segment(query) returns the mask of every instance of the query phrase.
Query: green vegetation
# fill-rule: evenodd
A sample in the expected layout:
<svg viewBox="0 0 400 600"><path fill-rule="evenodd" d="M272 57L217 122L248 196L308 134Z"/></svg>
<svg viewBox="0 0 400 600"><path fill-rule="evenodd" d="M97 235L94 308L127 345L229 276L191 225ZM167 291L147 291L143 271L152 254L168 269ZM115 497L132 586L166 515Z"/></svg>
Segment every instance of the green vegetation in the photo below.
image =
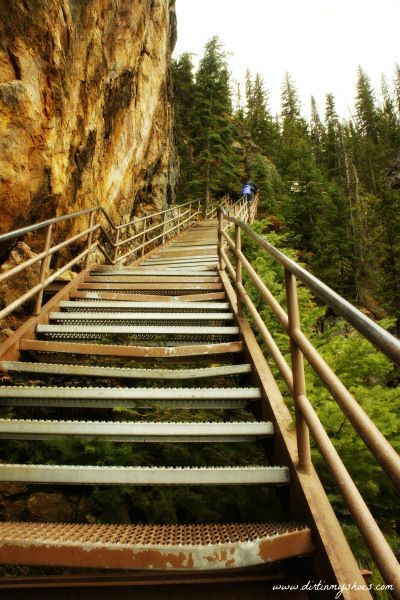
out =
<svg viewBox="0 0 400 600"><path fill-rule="evenodd" d="M257 183L261 192L260 221L254 224L255 229L302 263L321 279L397 335L400 331L400 191L392 186L390 173L400 149L400 69L397 65L393 85L383 79L379 99L373 89L367 74L360 68L357 74L354 120L346 121L337 116L334 95L327 93L324 116L320 116L315 100L311 97L311 115L308 121L303 117L296 87L291 76L286 74L283 82L281 113L274 119L268 107L268 93L259 74L246 73L244 102L238 89L234 110L224 113L233 133L235 172L242 180L251 179ZM303 328L322 355L393 445L399 450L399 371L355 331L312 298L306 289L299 287ZM329 435L379 524L394 548L398 550L400 545L398 534L400 506L392 485L312 370L307 367L307 393ZM182 60L189 66L189 56L183 55L174 65L177 130L183 132L178 139L182 176L177 196L185 200L190 191L185 182L189 170L196 181L197 157L193 134L185 124L182 92L175 75ZM313 449L313 459L336 511L360 561L366 565L371 563L349 514L318 452ZM280 303L285 306L282 269L250 240L244 238L243 243L246 255ZM256 290L247 282L253 300L285 356L289 359L287 338ZM233 178L226 187L214 186L211 193L217 197L231 191L234 181L237 195L240 187ZM198 75L190 62L187 75L193 89L197 87ZM232 90L224 89L231 99L223 98L226 105L233 104ZM190 110L190 121L196 120L194 103ZM205 188L200 186L195 192L205 195ZM289 406L292 400L282 387ZM190 150L189 164L184 153Z"/></svg>

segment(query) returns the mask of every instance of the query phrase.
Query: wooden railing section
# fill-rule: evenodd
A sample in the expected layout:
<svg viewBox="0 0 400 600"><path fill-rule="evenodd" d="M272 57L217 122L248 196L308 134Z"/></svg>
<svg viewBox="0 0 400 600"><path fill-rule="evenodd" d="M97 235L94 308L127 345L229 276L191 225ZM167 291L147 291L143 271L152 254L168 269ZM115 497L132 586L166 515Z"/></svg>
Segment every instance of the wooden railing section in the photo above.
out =
<svg viewBox="0 0 400 600"><path fill-rule="evenodd" d="M386 583L400 590L400 569L398 561L337 452L306 394L303 356L307 360L381 466L396 485L400 489L400 458L394 449L301 330L297 286L298 280L368 339L377 348L397 364L400 364L400 341L363 314L327 286L256 233L247 225L221 208L219 215L219 251L220 269L228 272L235 290L239 316L245 308L252 323L261 336L284 381L294 400L298 455L297 469L305 473L311 468L310 434L324 458L352 516ZM287 314L241 251L241 233L245 234L284 267L287 307ZM242 278L242 271L245 271L289 337L291 352L291 367L287 362L248 294ZM228 255L235 256L235 267ZM234 226L234 240L229 232Z"/></svg>

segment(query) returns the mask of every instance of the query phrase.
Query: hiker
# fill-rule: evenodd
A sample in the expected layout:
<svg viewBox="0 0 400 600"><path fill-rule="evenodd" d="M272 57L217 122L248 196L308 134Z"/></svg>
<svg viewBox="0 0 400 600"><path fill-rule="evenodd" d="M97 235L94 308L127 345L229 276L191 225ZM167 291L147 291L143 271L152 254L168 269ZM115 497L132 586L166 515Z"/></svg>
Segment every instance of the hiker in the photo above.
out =
<svg viewBox="0 0 400 600"><path fill-rule="evenodd" d="M257 192L258 188L256 184L252 182L246 182L247 185L249 185L253 193L254 196Z"/></svg>
<svg viewBox="0 0 400 600"><path fill-rule="evenodd" d="M249 183L245 183L241 191L241 196L245 196L248 202L252 202L253 198L253 191Z"/></svg>
<svg viewBox="0 0 400 600"><path fill-rule="evenodd" d="M252 202L256 193L258 188L257 187L253 182L246 182L243 187L241 191L241 195L246 197L246 198L248 202Z"/></svg>

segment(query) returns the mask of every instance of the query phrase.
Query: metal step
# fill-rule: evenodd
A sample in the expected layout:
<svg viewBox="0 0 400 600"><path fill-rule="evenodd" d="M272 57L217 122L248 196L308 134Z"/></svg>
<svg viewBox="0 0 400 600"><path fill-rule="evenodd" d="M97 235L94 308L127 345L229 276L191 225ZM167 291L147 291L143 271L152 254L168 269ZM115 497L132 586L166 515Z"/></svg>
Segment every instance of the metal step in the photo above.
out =
<svg viewBox="0 0 400 600"><path fill-rule="evenodd" d="M214 343L200 343L178 346L169 345L163 346L118 345L114 344L101 344L78 342L62 342L32 339L22 339L20 343L20 350L25 351L48 352L80 354L86 356L90 356L94 355L127 357L148 358L165 358L173 360L185 357L207 357L217 355L229 355L233 353L241 353L244 348L243 341L237 341Z"/></svg>
<svg viewBox="0 0 400 600"><path fill-rule="evenodd" d="M220 312L221 311L229 311L230 305L225 302L182 302L178 301L172 302L150 302L146 301L140 302L135 301L129 302L130 301L106 300L89 300L63 301L60 302L60 308L64 310L74 310L79 309L96 310L100 308L123 309L135 310L140 309L141 311L152 310L160 311L165 310L169 311L182 310L191 311L195 310Z"/></svg>
<svg viewBox="0 0 400 600"><path fill-rule="evenodd" d="M135 442L139 443L166 442L192 443L207 442L244 442L272 436L274 432L272 423L267 422L126 422L75 421L32 420L0 419L0 439L15 439L40 440L55 439L72 436L77 436L81 438L101 438L116 442Z"/></svg>
<svg viewBox="0 0 400 600"><path fill-rule="evenodd" d="M78 291L70 293L70 298L85 299L93 298L99 300L103 299L105 300L126 301L130 302L135 301L143 302L147 301L156 302L164 302L168 301L172 303L179 302L201 302L219 300L225 300L225 292L214 292L208 293L204 291L200 293L192 294L167 295L157 294L138 293L138 294L126 292L88 291Z"/></svg>
<svg viewBox="0 0 400 600"><path fill-rule="evenodd" d="M138 267L136 268L126 268L123 270L111 270L103 269L105 270L98 269L89 271L91 276L113 276L120 277L135 276L135 275L148 277L164 275L171 276L179 276L186 275L189 277L194 277L198 276L205 277L218 277L218 271L209 271L191 269L189 266L184 274L181 269L176 270L167 268L152 269L143 267Z"/></svg>
<svg viewBox="0 0 400 600"><path fill-rule="evenodd" d="M204 258L200 257L196 258L193 257L189 258L180 258L175 257L167 258L168 257L160 258L155 256L141 263L142 266L153 266L157 264L161 265L174 264L179 264L184 266L193 265L197 266L202 264L205 265L214 265L218 264L218 257L208 258Z"/></svg>
<svg viewBox="0 0 400 600"><path fill-rule="evenodd" d="M234 317L233 313L226 312L222 313L198 313L194 312L178 313L150 313L116 312L51 312L49 316L50 320L55 321L61 320L64 321L72 320L79 321L88 321L92 320L101 321L116 321L120 320L127 321L177 321L232 321Z"/></svg>
<svg viewBox="0 0 400 600"><path fill-rule="evenodd" d="M315 551L310 530L303 525L296 523L228 523L179 525L139 524L82 524L10 522L0 525L0 563L12 564L38 565L105 569L104 565L111 569L153 570L157 568L168 572L185 570L201 572L212 570L242 568L308 554ZM133 591L131 598L137 597ZM21 599L25 592L20 592ZM110 598L115 596L111 591Z"/></svg>
<svg viewBox="0 0 400 600"><path fill-rule="evenodd" d="M235 326L229 327L181 326L131 326L105 325L87 326L81 325L77 326L71 325L59 325L39 324L36 328L36 332L43 335L60 334L71 334L77 337L81 334L132 334L161 337L162 336L167 336L181 335L193 337L200 336L235 336L239 334L239 328Z"/></svg>
<svg viewBox="0 0 400 600"><path fill-rule="evenodd" d="M289 481L289 468L280 466L212 467L152 467L142 466L138 467L102 466L51 465L8 464L2 463L0 467L0 481L52 484L113 485L157 486L194 485L216 485L220 486L231 485L287 485Z"/></svg>
<svg viewBox="0 0 400 600"><path fill-rule="evenodd" d="M61 409L59 408L100 409L144 409L160 407L160 401L143 398L135 400L106 398L102 399L76 398L43 398L20 397L16 398L1 398L1 406L24 407L39 408L37 407ZM189 399L171 400L167 399L162 401L162 408L176 410L202 410L206 411L213 410L236 410L245 409L249 401L237 399L202 399L196 400Z"/></svg>
<svg viewBox="0 0 400 600"><path fill-rule="evenodd" d="M246 374L251 372L251 364L241 364L207 368L189 369L140 369L109 367L103 367L59 364L37 363L14 361L0 361L0 370L23 373L35 373L65 376L66 375L88 377L100 377L134 379L165 380L195 379L215 377L222 377Z"/></svg>
<svg viewBox="0 0 400 600"><path fill-rule="evenodd" d="M152 284L165 284L165 286L159 285L159 287L170 287L170 284L185 283L195 284L197 285L203 283L208 289L208 284L219 284L221 281L219 276L210 276L206 274L196 276L183 274L173 275L166 273L159 273L150 277L147 275L131 275L127 274L123 276L112 274L113 275L102 274L87 276L84 278L85 283L109 283L121 285L121 283Z"/></svg>
<svg viewBox="0 0 400 600"><path fill-rule="evenodd" d="M0 391L0 398L62 398L79 399L83 398L95 400L107 399L120 400L136 400L143 399L147 401L154 400L160 401L181 399L190 400L214 400L218 399L225 400L231 399L246 400L252 400L261 398L261 390L256 387L232 388L153 388L81 387L67 387L45 386L41 387L21 386L1 386Z"/></svg>
<svg viewBox="0 0 400 600"><path fill-rule="evenodd" d="M141 291L145 292L148 290L154 293L163 293L166 291L195 290L197 293L199 290L208 291L214 290L219 291L223 289L223 285L220 283L198 283L192 282L170 283L162 285L158 283L126 283L122 282L108 283L81 283L79 286L79 290L117 290L125 291L129 290L134 291Z"/></svg>

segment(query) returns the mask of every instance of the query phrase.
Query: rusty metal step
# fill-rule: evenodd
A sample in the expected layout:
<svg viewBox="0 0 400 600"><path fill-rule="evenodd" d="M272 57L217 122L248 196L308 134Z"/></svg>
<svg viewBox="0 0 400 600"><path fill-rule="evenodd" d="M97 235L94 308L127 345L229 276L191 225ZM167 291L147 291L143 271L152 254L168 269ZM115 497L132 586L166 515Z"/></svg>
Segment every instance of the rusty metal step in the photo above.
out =
<svg viewBox="0 0 400 600"><path fill-rule="evenodd" d="M140 442L144 443L163 442L183 443L224 442L240 442L253 441L272 436L274 432L272 423L267 422L143 422L86 421L66 420L61 421L47 420L17 419L0 419L0 439L13 439L36 440L58 439L72 436L86 439L99 438L117 442Z"/></svg>
<svg viewBox="0 0 400 600"><path fill-rule="evenodd" d="M154 293L158 293L175 290L193 290L197 291L202 290L206 291L219 290L223 290L223 285L220 283L203 283L187 282L175 283L171 282L167 284L162 285L159 283L127 283L123 282L105 283L94 283L82 283L78 286L80 290L120 290L145 291L149 290Z"/></svg>
<svg viewBox="0 0 400 600"><path fill-rule="evenodd" d="M233 353L242 353L244 346L242 341L184 345L180 346L152 346L103 344L99 344L79 342L60 342L44 340L28 339L22 339L20 343L20 351L27 351L65 353L81 354L86 356L95 355L128 357L147 358L166 358L174 360L179 358L188 357L205 357L219 355L230 355Z"/></svg>
<svg viewBox="0 0 400 600"><path fill-rule="evenodd" d="M95 277L102 276L112 276L124 278L131 276L143 276L147 277L167 275L168 276L180 276L184 275L188 277L195 277L199 276L204 277L218 277L218 271L207 270L205 273L204 270L196 270L188 267L184 274L181 269L160 268L154 269L142 267L138 267L136 268L114 269L95 269L90 271L90 275Z"/></svg>
<svg viewBox="0 0 400 600"><path fill-rule="evenodd" d="M87 366L65 364L59 364L37 363L18 361L0 361L0 369L6 372L33 373L65 376L65 375L100 378L102 377L113 378L136 379L163 380L200 379L204 378L236 376L251 373L252 368L250 364L240 364L206 368L186 369L162 369L130 368Z"/></svg>
<svg viewBox="0 0 400 600"><path fill-rule="evenodd" d="M277 486L289 484L289 468L278 466L182 467L149 467L145 466L135 467L104 466L59 465L5 464L0 463L0 481L50 484L83 485L111 485L174 486L189 485L198 486L259 485L266 485Z"/></svg>
<svg viewBox="0 0 400 600"><path fill-rule="evenodd" d="M179 302L189 302L225 300L225 292L213 292L209 293L204 290L202 292L193 294L181 292L177 294L173 295L169 292L162 294L154 294L142 292L136 294L132 292L92 291L81 291L71 292L69 297L72 299L88 299L124 301L163 302L168 301L172 303Z"/></svg>
<svg viewBox="0 0 400 600"><path fill-rule="evenodd" d="M241 568L309 554L315 551L309 528L297 523L255 523L233 524L228 523L184 525L122 525L62 524L13 522L0 524L0 562L10 564L42 565L71 567L133 569L190 570L205 571L217 569L230 569Z"/></svg>

